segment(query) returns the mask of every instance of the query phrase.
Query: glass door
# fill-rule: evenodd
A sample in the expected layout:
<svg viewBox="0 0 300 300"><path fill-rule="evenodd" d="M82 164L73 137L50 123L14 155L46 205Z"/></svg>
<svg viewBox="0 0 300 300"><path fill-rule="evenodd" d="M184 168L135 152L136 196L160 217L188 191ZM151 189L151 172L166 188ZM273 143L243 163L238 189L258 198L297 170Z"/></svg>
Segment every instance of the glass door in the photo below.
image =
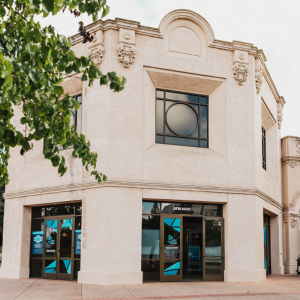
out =
<svg viewBox="0 0 300 300"><path fill-rule="evenodd" d="M46 279L57 279L57 267L58 245L58 222L57 218L53 219L52 218L46 220L46 231L45 250L44 271L44 276L42 276Z"/></svg>
<svg viewBox="0 0 300 300"><path fill-rule="evenodd" d="M73 280L73 267L74 245L73 231L74 219L73 217L58 217L60 218L46 219L46 230L45 251L44 274L44 279L54 279Z"/></svg>
<svg viewBox="0 0 300 300"><path fill-rule="evenodd" d="M161 256L160 265L160 281L182 281L182 255L183 249L182 236L182 232L181 228L182 224L182 217L169 217L161 216L161 237L160 239L161 243L160 258Z"/></svg>
<svg viewBox="0 0 300 300"><path fill-rule="evenodd" d="M222 222L223 222L222 218L210 217L212 218L204 218L204 233L203 238L204 252L203 259L204 257L203 266L203 281L224 281L224 268L223 233Z"/></svg>

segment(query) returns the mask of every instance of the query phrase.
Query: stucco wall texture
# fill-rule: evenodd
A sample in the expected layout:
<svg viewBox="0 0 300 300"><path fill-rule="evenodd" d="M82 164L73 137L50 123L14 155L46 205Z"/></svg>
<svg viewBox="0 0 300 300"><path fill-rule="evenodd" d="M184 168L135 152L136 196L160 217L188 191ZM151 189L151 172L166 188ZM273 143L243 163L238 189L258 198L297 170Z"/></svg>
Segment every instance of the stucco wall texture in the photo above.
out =
<svg viewBox="0 0 300 300"><path fill-rule="evenodd" d="M73 48L77 56L88 54L97 47L98 58L94 57L103 73L114 70L117 74L127 78L126 88L120 93L113 93L105 86L96 83L90 88L76 76L67 77L62 86L71 95L82 94L82 131L91 142L92 148L99 156L97 168L108 176L108 182L99 184L85 171L80 160L72 158L72 148L61 152L66 158L68 171L61 179L49 161L43 158L43 141L35 142L33 150L20 157L18 148L12 149L9 170L11 181L6 190L4 229L3 263L0 269L0 277L13 278L27 278L29 274L31 207L36 205L71 202L81 200L83 204L81 269L78 275L78 282L97 284L131 284L142 283L141 260L141 226L142 200L181 201L223 204L224 232L224 280L229 282L260 281L266 278L264 266L263 213L271 215L271 250L272 274L294 273L294 257L300 249L300 242L291 245L292 233L299 238L299 225L292 229L289 217L283 218L283 214L290 214L283 208L300 205L293 197L298 191L296 187L300 176L298 167L292 167L287 163L282 166L282 150L285 157L293 156L300 160L299 153L285 153L281 148L280 117L285 100L278 93L266 67L264 53L252 44L237 41L226 42L215 39L212 29L207 21L195 12L184 10L176 10L165 16L158 29L141 26L138 22L121 19L94 22L86 27L88 32L95 34L94 42L83 44L81 35L73 36ZM209 149L155 143L155 88L209 95ZM265 126L267 133L267 170L262 169L262 149L261 126ZM130 53L116 50L120 43L135 52L133 59ZM283 139L283 145L296 143L297 137Z"/></svg>

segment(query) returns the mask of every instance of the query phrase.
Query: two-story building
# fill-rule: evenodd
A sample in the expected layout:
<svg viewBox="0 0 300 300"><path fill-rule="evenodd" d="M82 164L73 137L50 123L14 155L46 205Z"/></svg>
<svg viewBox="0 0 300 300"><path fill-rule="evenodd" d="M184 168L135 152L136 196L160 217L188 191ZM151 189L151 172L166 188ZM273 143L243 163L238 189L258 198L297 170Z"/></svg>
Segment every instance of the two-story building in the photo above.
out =
<svg viewBox="0 0 300 300"><path fill-rule="evenodd" d="M295 256L300 248L298 220L289 211L299 209L297 184L300 172L297 167L300 151L296 153L297 139L290 137L283 140L283 150L281 150L281 134L282 110L285 100L279 94L265 65L266 59L264 53L252 44L238 41L228 42L217 40L208 22L194 11L176 10L164 16L158 29L143 26L138 22L121 19L98 21L85 27L95 37L91 43L83 43L80 34L73 36L73 49L77 55L89 55L104 73L112 70L127 78L126 88L120 93L112 93L108 87L97 84L90 88L76 76L67 77L63 84L64 90L81 101L81 107L74 116L74 124L91 142L93 151L99 153L98 168L109 177L105 183L97 183L82 166L81 161L72 157L72 148L61 151L67 161L68 171L62 178L57 175L57 170L43 156L43 141L36 142L33 150L20 157L18 148L12 149L9 170L11 181L6 190L3 255L0 277L11 278L40 278L76 280L81 283L102 284L136 284L144 281L221 280L232 282L265 280L267 274L294 273L296 268Z"/></svg>

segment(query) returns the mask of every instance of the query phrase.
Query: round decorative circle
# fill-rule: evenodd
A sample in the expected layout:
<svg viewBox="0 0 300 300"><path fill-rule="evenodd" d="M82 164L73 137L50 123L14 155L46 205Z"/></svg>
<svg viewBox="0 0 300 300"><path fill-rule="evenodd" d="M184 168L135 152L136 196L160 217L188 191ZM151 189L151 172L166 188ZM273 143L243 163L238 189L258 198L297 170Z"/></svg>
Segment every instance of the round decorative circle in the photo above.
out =
<svg viewBox="0 0 300 300"><path fill-rule="evenodd" d="M193 134L196 130L198 126L198 118L197 113L193 107L187 104L177 103L175 103L169 107L166 113L166 121L167 125L171 132L175 134L176 135L185 136L189 136Z"/></svg>
<svg viewBox="0 0 300 300"><path fill-rule="evenodd" d="M123 35L125 39L129 40L131 37L131 33L129 31L125 31Z"/></svg>
<svg viewBox="0 0 300 300"><path fill-rule="evenodd" d="M245 58L245 54L242 52L240 53L239 54L239 58L242 60L246 59Z"/></svg>

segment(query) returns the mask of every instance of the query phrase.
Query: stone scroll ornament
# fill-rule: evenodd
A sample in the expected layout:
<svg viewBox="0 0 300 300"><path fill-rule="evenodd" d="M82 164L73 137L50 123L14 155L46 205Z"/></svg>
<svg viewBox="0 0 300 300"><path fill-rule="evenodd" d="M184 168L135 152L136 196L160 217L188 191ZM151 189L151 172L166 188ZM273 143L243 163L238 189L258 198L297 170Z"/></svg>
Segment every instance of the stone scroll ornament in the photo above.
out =
<svg viewBox="0 0 300 300"><path fill-rule="evenodd" d="M123 63L124 67L126 68L130 67L130 65L134 63L135 59L135 55L137 51L135 46L121 43L117 46L118 58L119 62Z"/></svg>
<svg viewBox="0 0 300 300"><path fill-rule="evenodd" d="M89 50L89 55L93 61L96 65L96 66L100 66L103 61L104 54L105 52L105 48L101 45L99 45Z"/></svg>
<svg viewBox="0 0 300 300"><path fill-rule="evenodd" d="M245 64L235 63L233 66L233 72L235 80L237 81L239 85L242 85L247 80L248 68Z"/></svg>
<svg viewBox="0 0 300 300"><path fill-rule="evenodd" d="M262 74L258 71L256 71L255 76L255 81L257 93L259 93L261 88L262 82Z"/></svg>

